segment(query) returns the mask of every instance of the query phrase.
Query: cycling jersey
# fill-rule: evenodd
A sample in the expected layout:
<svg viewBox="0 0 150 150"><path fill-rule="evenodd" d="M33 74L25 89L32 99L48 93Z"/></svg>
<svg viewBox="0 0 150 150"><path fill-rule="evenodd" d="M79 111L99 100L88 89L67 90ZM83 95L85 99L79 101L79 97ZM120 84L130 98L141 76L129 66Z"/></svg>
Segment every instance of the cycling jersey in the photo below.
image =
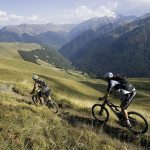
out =
<svg viewBox="0 0 150 150"><path fill-rule="evenodd" d="M107 92L111 92L112 90L113 89L125 95L126 94L128 94L134 91L135 91L135 89L130 83L122 84L121 83L121 82L114 80L110 79L109 81L108 79L108 85Z"/></svg>
<svg viewBox="0 0 150 150"><path fill-rule="evenodd" d="M37 85L41 92L46 92L50 90L50 89L47 85L44 79L39 79L35 81L36 86Z"/></svg>
<svg viewBox="0 0 150 150"><path fill-rule="evenodd" d="M128 83L122 84L121 82L111 79L109 80L108 81L108 87L107 92L110 93L113 89L117 91L122 94L121 103L120 107L125 110L129 106L133 99L135 95L136 94L135 89L131 84L127 82Z"/></svg>

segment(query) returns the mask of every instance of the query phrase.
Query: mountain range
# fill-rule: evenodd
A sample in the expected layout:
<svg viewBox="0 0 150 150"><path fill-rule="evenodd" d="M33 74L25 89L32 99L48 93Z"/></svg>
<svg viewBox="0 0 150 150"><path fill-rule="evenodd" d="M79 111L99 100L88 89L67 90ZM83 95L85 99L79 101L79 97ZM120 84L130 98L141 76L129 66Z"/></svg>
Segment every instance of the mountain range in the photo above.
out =
<svg viewBox="0 0 150 150"><path fill-rule="evenodd" d="M52 47L57 48L61 48L61 47L69 42L79 35L86 31L91 30L94 32L105 25L114 24L114 26L120 25L121 24L124 22L127 22L132 20L135 19L135 16L129 16L127 17L119 15L116 18L110 17L94 18L83 22L79 24L64 24L60 25L48 23L49 24L29 24L13 25L9 25L1 28L0 31L0 42L28 42L40 44L44 46ZM114 22L116 22L116 25L115 24Z"/></svg>
<svg viewBox="0 0 150 150"><path fill-rule="evenodd" d="M69 42L70 38L68 34L72 29L75 25L70 24L56 25L48 23L49 24L38 24L40 25L32 24L28 24L14 25L10 25L3 27L0 31L0 41L3 42L28 42L40 44L46 46L53 47L57 48L68 42Z"/></svg>
<svg viewBox="0 0 150 150"><path fill-rule="evenodd" d="M49 49L55 49L55 55L53 56L59 55L60 58L62 55L68 58L76 68L76 69L102 76L106 71L110 71L132 77L150 77L150 70L148 69L150 64L150 51L149 53L150 45L150 13L148 13L140 17L132 16L126 16L118 15L115 17L109 17L93 18L89 20L84 21L79 24L70 24L56 25L48 23L49 24L24 24L13 26L9 25L1 28L0 31L0 42L17 42L36 43L41 45L45 47L52 47ZM24 52L19 53L26 56L27 56L39 53L37 50L34 54ZM48 48L45 56L49 55ZM42 56L41 51L39 57ZM57 52L56 48L60 50Z"/></svg>
<svg viewBox="0 0 150 150"><path fill-rule="evenodd" d="M81 48L87 44L91 41L102 35L103 35L122 25L132 21L136 19L136 17L134 16L125 16L119 15L115 18L113 17L109 17L95 18L91 19L80 24L71 31L70 34L75 37L70 42L66 44L60 49L60 53L72 60L73 55L79 51L80 51L80 47Z"/></svg>
<svg viewBox="0 0 150 150"><path fill-rule="evenodd" d="M110 71L132 77L150 77L150 72L149 68L150 64L150 15L144 15L146 16L139 17L128 23L124 23L120 25L113 28L112 25L103 32L103 28L99 28L97 32L98 36L96 38L95 34L89 34L88 35L89 31L82 33L69 43L63 46L60 51L64 56L70 59L75 67L84 71L96 74L102 76L105 72ZM88 41L89 37L93 40ZM94 35L94 38L90 37ZM107 25L103 26L106 27Z"/></svg>
<svg viewBox="0 0 150 150"><path fill-rule="evenodd" d="M82 33L89 30L104 32L110 27L113 28L111 27L112 25L115 29L115 27L125 23L133 21L135 18L136 20L136 16L132 15L133 16L124 16L119 14L115 17L108 17L106 16L102 17L98 17L94 18L84 21L76 26L71 30L70 35L75 38L76 37Z"/></svg>

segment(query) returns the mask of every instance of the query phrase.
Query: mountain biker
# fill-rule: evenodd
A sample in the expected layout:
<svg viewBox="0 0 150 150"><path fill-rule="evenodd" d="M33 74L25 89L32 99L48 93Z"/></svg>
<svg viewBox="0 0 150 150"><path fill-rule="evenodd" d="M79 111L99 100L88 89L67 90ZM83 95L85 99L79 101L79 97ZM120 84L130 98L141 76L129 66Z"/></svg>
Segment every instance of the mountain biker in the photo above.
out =
<svg viewBox="0 0 150 150"><path fill-rule="evenodd" d="M122 97L121 95L121 106L120 104L121 111L124 115L125 117L125 121L123 123L124 127L125 126L131 127L131 124L129 120L127 110L126 110L132 101L132 100L136 93L136 91L134 87L124 79L118 76L114 76L113 73L109 72L107 72L104 76L104 77L107 81L108 82L108 86L106 94L102 97L99 98L99 100L105 99L108 98L111 93L113 89L118 92L121 93Z"/></svg>
<svg viewBox="0 0 150 150"><path fill-rule="evenodd" d="M37 89L38 91L38 97L40 101L40 104L44 104L45 97L46 98L51 99L50 93L50 89L47 85L44 79L37 77L39 76L35 74L35 76L34 74L32 78L34 81L34 86L32 92L29 94L33 94Z"/></svg>

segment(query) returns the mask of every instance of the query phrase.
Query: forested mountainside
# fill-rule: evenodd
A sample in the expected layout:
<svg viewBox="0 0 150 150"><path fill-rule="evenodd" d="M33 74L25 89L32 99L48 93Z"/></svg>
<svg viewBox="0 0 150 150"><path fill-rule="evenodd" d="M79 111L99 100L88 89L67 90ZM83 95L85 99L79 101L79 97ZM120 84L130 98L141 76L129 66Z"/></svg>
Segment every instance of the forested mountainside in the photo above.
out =
<svg viewBox="0 0 150 150"><path fill-rule="evenodd" d="M60 51L63 55L69 58L76 67L77 68L83 70L87 72L91 72L98 75L102 75L104 73L102 72L111 71L123 74L127 76L142 77L146 77L150 76L150 69L149 71L150 59L150 17L145 17L147 18L139 18L129 23L125 24L122 25L113 30L112 30L105 34L101 34L100 36L93 40L88 42L86 45L80 45L82 40L81 38L79 43L74 43L74 45L79 45L79 50L78 48L74 50L71 44L71 46L64 46Z"/></svg>

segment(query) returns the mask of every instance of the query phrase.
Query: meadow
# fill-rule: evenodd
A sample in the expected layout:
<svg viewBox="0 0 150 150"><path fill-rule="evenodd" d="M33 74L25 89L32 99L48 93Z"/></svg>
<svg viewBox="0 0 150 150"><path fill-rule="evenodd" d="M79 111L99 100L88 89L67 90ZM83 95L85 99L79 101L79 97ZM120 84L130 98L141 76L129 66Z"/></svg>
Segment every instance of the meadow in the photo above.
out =
<svg viewBox="0 0 150 150"><path fill-rule="evenodd" d="M7 43L0 43L0 149L5 150L27 149L28 150L45 150L49 149L60 150L94 150L98 149L105 150L117 150L150 149L150 131L141 136L135 136L125 128L121 127L118 123L116 118L110 110L110 118L107 124L98 123L91 115L91 108L95 103L99 103L98 98L104 95L107 85L105 81L98 79L94 79L85 73L77 71L60 69L40 60L40 65L24 61L18 53L18 49L31 50L38 48L40 46L35 44ZM35 106L32 102L30 93L33 87L32 75L36 74L45 79L48 84L51 88L51 93L53 100L59 105L59 113L57 114L52 113L46 106ZM149 112L150 104L150 78L130 78L129 81L137 88L137 95L128 109L139 112L147 119L150 125L150 116ZM121 101L113 96L110 97L114 104L119 105Z"/></svg>

